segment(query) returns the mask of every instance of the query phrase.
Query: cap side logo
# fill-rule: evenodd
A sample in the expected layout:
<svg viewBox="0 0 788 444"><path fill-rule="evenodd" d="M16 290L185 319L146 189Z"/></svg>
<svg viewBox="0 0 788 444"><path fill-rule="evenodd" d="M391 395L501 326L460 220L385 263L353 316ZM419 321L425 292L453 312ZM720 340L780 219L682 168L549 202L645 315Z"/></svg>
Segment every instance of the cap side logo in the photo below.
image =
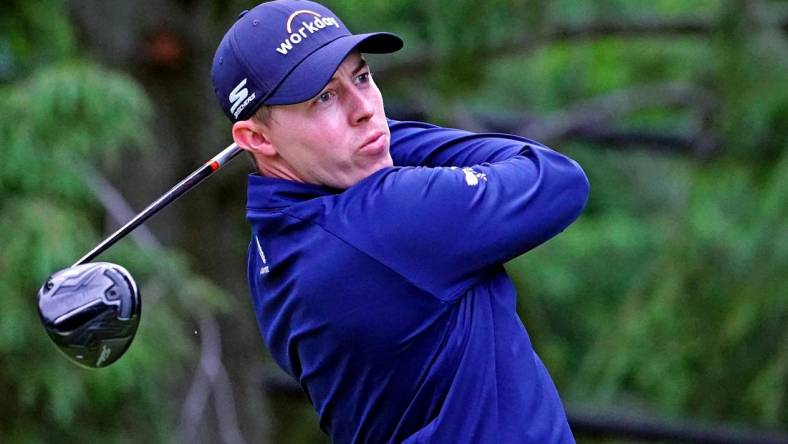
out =
<svg viewBox="0 0 788 444"><path fill-rule="evenodd" d="M250 97L248 89L245 86L247 82L247 78L244 78L229 94L228 98L232 105L230 110L234 117L238 119L238 116L246 107L251 101L255 99L256 95L254 92Z"/></svg>
<svg viewBox="0 0 788 444"><path fill-rule="evenodd" d="M329 26L341 28L336 18L332 17L324 17L317 13L309 10L299 10L292 13L287 20L285 28L288 35L274 50L283 55L287 55L293 48L311 35ZM293 23L298 15L307 14L314 16L300 22L301 26L294 30Z"/></svg>

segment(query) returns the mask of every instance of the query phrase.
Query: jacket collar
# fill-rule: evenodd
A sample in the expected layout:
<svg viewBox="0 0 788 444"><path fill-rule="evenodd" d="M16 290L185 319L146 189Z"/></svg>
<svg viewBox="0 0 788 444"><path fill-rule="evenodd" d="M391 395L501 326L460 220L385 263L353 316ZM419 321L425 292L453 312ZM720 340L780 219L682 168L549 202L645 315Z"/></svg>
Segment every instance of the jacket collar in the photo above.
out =
<svg viewBox="0 0 788 444"><path fill-rule="evenodd" d="M253 173L248 176L247 199L247 209L265 209L286 207L296 203L315 198L340 193L340 190L322 186L263 176L256 173Z"/></svg>

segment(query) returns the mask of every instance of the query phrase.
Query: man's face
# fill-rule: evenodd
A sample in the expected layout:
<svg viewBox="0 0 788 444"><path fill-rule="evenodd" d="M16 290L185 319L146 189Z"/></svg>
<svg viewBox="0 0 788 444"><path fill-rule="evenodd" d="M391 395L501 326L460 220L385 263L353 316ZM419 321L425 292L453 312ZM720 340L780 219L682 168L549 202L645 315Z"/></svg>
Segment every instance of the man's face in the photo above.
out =
<svg viewBox="0 0 788 444"><path fill-rule="evenodd" d="M373 81L366 63L357 52L352 52L341 64L333 77L318 95L305 102L291 105L273 106L270 120L265 125L265 133L283 161L298 178L305 182L345 189L382 168L393 165L389 150L390 134L385 115L381 93Z"/></svg>

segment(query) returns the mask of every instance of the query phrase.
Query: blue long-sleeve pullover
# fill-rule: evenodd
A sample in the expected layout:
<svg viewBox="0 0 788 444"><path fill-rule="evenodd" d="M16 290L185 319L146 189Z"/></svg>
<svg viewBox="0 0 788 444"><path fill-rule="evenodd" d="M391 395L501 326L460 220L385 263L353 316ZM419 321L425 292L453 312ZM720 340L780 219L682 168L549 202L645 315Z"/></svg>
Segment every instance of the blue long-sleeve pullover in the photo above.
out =
<svg viewBox="0 0 788 444"><path fill-rule="evenodd" d="M393 167L380 170L344 191L250 174L247 216L253 229L248 258L248 276L260 331L276 362L299 382L320 416L320 425L335 443L574 443L557 391L532 346L516 310L516 293L502 265L555 236L580 216L590 187L582 170L574 161L531 140L503 134L476 134L419 123L390 121Z"/></svg>

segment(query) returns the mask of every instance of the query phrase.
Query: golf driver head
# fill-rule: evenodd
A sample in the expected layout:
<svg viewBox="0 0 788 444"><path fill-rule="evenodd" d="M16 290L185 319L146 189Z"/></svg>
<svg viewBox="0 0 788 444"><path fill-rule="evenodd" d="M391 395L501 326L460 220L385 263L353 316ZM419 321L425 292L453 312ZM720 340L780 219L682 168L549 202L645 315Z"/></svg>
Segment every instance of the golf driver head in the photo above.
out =
<svg viewBox="0 0 788 444"><path fill-rule="evenodd" d="M81 264L58 272L49 277L38 293L38 305L40 317L48 334L62 352L73 361L85 367L96 368L108 366L122 356L134 338L141 316L141 302L137 285L128 271L119 265L105 262Z"/></svg>

